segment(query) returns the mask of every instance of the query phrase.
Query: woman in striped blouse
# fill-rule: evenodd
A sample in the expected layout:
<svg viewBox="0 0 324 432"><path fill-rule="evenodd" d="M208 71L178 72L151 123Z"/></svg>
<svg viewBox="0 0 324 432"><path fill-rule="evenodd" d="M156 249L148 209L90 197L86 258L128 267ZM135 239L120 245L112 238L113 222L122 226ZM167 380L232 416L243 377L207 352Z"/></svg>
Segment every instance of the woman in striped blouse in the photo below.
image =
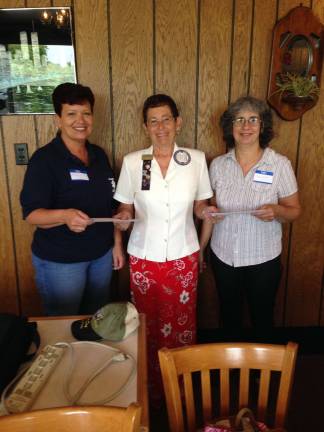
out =
<svg viewBox="0 0 324 432"><path fill-rule="evenodd" d="M249 308L252 327L269 328L273 323L273 315L276 293L280 282L281 268L280 256L282 247L282 222L290 222L296 219L301 212L295 175L289 160L268 147L273 135L272 114L268 106L262 101L252 97L242 97L230 105L221 117L220 123L223 130L223 136L229 152L212 160L210 168L211 184L215 194L213 200L220 214L215 218L217 222L213 224L211 220L204 220L200 240L202 264L204 251L211 235L211 257L220 303L220 313L223 327L235 329L242 327L243 319L243 299L246 298Z"/></svg>

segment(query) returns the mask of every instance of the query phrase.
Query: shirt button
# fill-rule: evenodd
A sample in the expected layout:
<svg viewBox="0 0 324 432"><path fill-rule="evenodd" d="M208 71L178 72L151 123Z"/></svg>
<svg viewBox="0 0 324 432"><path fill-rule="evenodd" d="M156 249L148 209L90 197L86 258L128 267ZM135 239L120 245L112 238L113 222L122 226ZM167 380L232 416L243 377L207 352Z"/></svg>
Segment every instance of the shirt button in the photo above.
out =
<svg viewBox="0 0 324 432"><path fill-rule="evenodd" d="M165 220L166 223L168 223L168 220Z"/></svg>
<svg viewBox="0 0 324 432"><path fill-rule="evenodd" d="M167 242L167 239L164 239L164 242Z"/></svg>
<svg viewBox="0 0 324 432"><path fill-rule="evenodd" d="M169 205L167 202L166 204L167 208Z"/></svg>

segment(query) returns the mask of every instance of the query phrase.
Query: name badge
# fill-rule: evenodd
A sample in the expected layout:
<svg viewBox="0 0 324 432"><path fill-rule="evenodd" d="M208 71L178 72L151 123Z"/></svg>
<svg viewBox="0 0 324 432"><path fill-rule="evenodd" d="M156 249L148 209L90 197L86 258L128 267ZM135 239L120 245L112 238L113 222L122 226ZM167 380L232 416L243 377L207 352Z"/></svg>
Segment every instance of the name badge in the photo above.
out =
<svg viewBox="0 0 324 432"><path fill-rule="evenodd" d="M269 171L256 170L256 171L254 175L253 181L263 183L272 184L273 180L273 172Z"/></svg>
<svg viewBox="0 0 324 432"><path fill-rule="evenodd" d="M89 181L89 178L87 173L85 170L81 170L71 169L69 170L70 174L71 180L76 181Z"/></svg>

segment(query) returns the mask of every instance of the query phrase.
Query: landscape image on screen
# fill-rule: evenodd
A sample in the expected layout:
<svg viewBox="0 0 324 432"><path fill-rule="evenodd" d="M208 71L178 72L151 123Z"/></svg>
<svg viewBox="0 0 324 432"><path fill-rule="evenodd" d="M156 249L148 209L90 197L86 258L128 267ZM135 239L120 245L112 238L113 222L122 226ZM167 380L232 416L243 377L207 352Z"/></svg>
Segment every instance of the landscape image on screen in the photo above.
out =
<svg viewBox="0 0 324 432"><path fill-rule="evenodd" d="M54 88L59 84L65 82L76 82L75 61L71 27L71 13L70 8L49 8L45 9L0 9L0 114L53 113L51 97Z"/></svg>

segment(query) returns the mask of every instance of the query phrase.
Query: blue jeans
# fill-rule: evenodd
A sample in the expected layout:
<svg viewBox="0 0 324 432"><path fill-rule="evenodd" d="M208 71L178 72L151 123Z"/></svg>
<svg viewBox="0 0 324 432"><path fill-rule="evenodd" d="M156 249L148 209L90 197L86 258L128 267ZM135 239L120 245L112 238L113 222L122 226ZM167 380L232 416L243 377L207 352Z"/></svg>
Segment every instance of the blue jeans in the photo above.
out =
<svg viewBox="0 0 324 432"><path fill-rule="evenodd" d="M112 248L106 254L97 259L85 262L71 263L60 263L44 260L32 254L32 259L35 272L36 284L41 297L46 315L66 315L93 314L100 308L109 302L109 286L112 274Z"/></svg>

